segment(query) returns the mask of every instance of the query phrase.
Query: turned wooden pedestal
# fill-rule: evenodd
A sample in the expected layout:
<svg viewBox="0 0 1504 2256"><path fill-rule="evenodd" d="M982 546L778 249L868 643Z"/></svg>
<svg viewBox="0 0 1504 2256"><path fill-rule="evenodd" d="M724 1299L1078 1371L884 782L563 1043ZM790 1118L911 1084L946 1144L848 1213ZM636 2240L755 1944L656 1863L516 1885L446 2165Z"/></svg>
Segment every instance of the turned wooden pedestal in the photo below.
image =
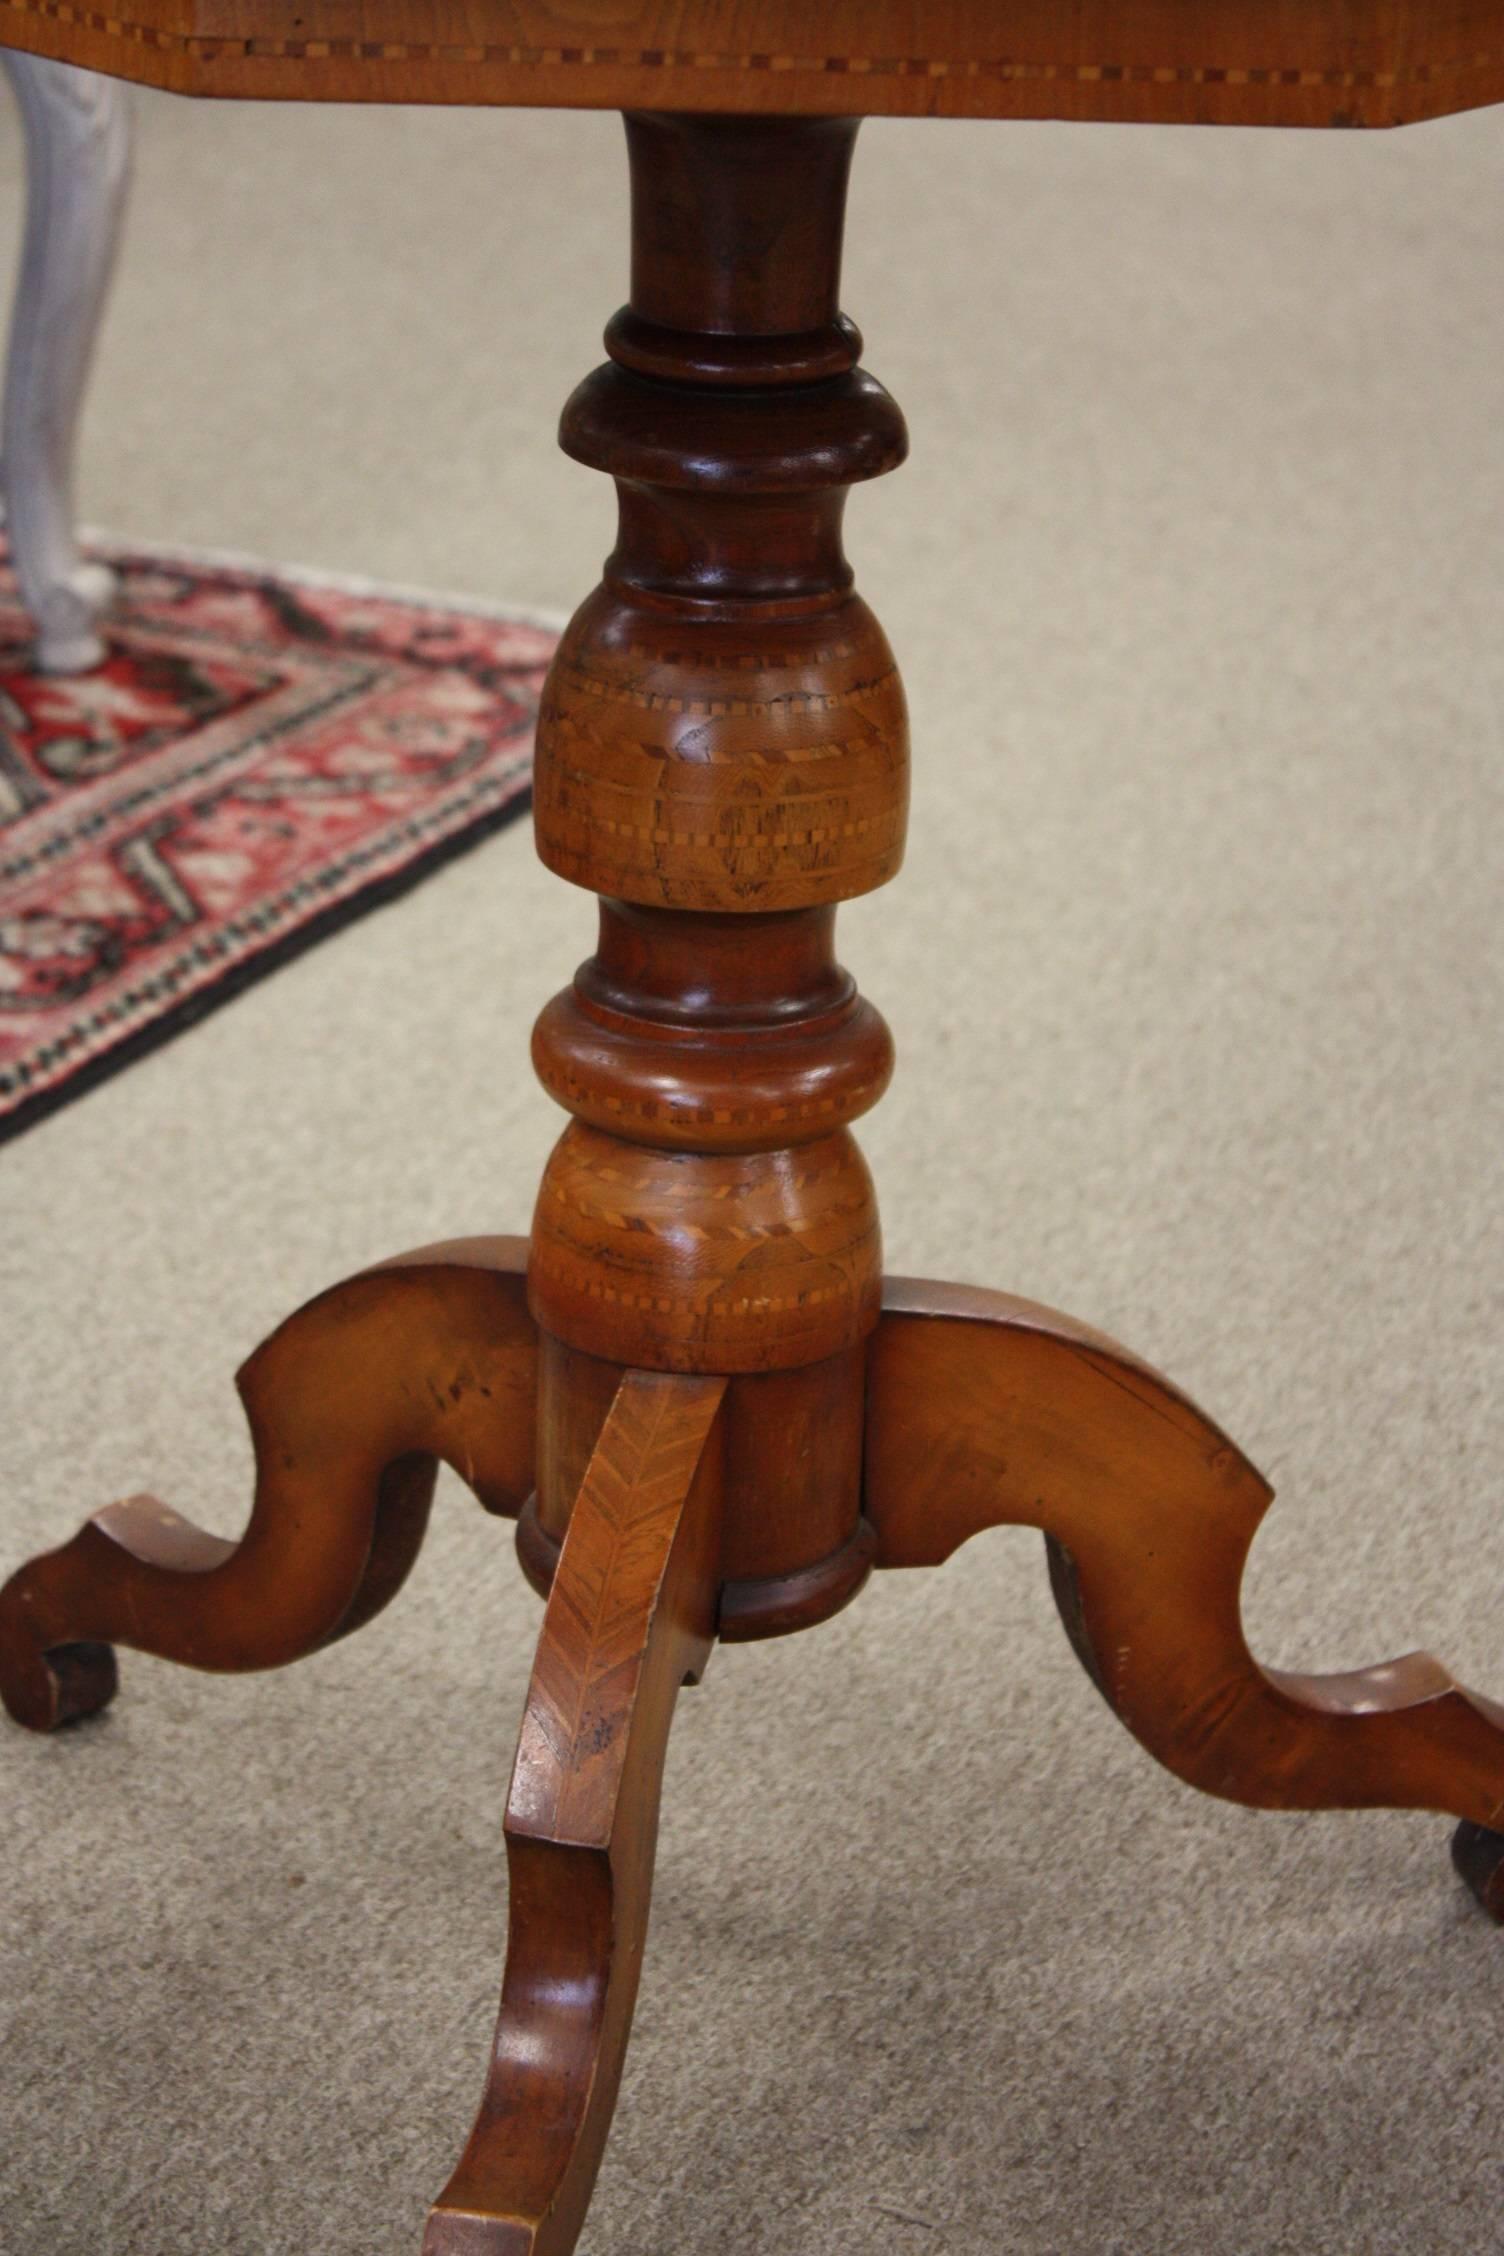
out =
<svg viewBox="0 0 1504 2256"><path fill-rule="evenodd" d="M1239 1628L1239 1579L1270 1490L1235 1446L1165 1380L1095 1332L1022 1301L882 1277L876 1196L851 1126L883 1094L893 1059L887 1028L835 957L836 905L889 882L902 857L908 780L908 720L892 651L853 585L840 538L845 490L902 462L906 431L839 308L839 248L855 116L695 115L692 102L627 117L633 188L632 296L607 329L608 358L565 407L562 445L618 484L618 544L560 646L542 703L536 786L537 847L551 870L601 897L598 950L537 1022L534 1063L570 1120L546 1169L529 1238L456 1241L346 1281L289 1319L240 1374L259 1469L251 1525L238 1546L204 1534L149 1497L114 1505L0 1593L0 1687L15 1719L39 1731L97 1712L115 1692L117 1643L214 1671L278 1666L358 1628L396 1594L421 1545L438 1459L454 1466L488 1511L515 1518L521 1567L547 1600L507 1809L512 1924L499 2021L474 2131L428 2223L426 2256L566 2256L584 2219L619 2083L644 1945L662 1764L678 1687L699 1677L714 1642L806 1630L857 1598L872 1569L937 1565L982 1529L1021 1522L1045 1531L1052 1587L1074 1648L1114 1712L1161 1763L1206 1792L1274 1809L1412 1805L1455 1817L1457 1863L1488 1909L1504 1910L1504 1715L1422 1655L1342 1677L1276 1675L1253 1661ZM1365 90L1336 84L1361 8L1310 10L1330 39L1307 63L1330 108L1400 100L1373 62ZM1268 10L1184 7L1175 20L1226 33ZM1123 40L1156 12L1100 8ZM1313 98L1299 73L1270 100Z"/></svg>

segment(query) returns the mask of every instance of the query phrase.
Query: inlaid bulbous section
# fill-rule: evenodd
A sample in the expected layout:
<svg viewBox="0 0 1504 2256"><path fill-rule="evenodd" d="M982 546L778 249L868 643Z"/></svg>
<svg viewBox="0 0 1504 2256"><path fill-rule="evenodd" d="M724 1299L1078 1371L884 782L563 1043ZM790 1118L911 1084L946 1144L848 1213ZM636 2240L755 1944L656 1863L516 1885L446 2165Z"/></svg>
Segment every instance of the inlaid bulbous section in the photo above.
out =
<svg viewBox="0 0 1504 2256"><path fill-rule="evenodd" d="M774 1549L737 1572L753 1582L843 1555L856 1539L858 1348L876 1320L881 1258L873 1187L848 1126L883 1094L893 1066L890 1034L833 956L834 904L883 885L900 867L908 800L908 723L900 677L882 628L854 590L841 536L846 489L901 463L908 445L901 411L856 361L861 339L839 309L839 226L855 124L840 119L792 137L766 120L718 120L709 165L701 127L636 115L627 121L634 173L633 297L606 335L612 360L577 387L560 425L565 451L616 480L619 530L601 582L562 637L541 703L535 774L535 840L548 867L602 897L600 948L538 1021L533 1058L545 1086L575 1117L548 1164L529 1260L531 1305L542 1329L574 1356L560 1366L561 1400L582 1395L585 1361L688 1372L794 1374L835 1362L842 1417L822 1416L830 1451L818 1482L836 1516L814 1508L791 1467L776 1476L797 1504ZM746 1616L765 1625L792 1604L785 1591L772 1609L754 1595Z"/></svg>
<svg viewBox="0 0 1504 2256"><path fill-rule="evenodd" d="M855 594L840 535L847 489L897 467L908 449L903 415L879 382L855 364L861 337L838 308L840 221L855 125L835 119L793 142L762 119L718 121L715 186L708 186L698 129L669 118L629 118L634 174L633 298L606 332L611 361L588 376L566 404L559 437L567 453L617 481L619 533L602 581L566 629L541 701L535 777L535 835L542 860L570 881L621 901L694 912L762 913L827 905L876 889L898 871L908 798L908 715L893 655L876 619Z"/></svg>
<svg viewBox="0 0 1504 2256"><path fill-rule="evenodd" d="M535 786L535 835L542 860L562 877L624 900L690 910L758 911L836 902L870 891L891 879L901 861L908 800L908 726L903 690L887 639L866 605L855 595L811 614L697 618L602 587L577 614L554 659L540 716Z"/></svg>
<svg viewBox="0 0 1504 2256"><path fill-rule="evenodd" d="M881 1249L875 1193L865 1161L846 1130L794 1149L728 1154L641 1149L576 1121L565 1131L548 1164L534 1217L529 1268L530 1309L545 1332L590 1356L643 1368L727 1374L798 1367L836 1354L864 1338L876 1322L880 1299Z"/></svg>

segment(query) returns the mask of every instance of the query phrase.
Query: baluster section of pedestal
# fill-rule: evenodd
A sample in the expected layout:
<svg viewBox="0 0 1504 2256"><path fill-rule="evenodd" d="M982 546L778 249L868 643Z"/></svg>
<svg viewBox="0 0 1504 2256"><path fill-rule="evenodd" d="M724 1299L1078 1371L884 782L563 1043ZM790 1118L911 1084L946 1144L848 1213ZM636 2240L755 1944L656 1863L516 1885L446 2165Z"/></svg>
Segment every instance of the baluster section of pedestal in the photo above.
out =
<svg viewBox="0 0 1504 2256"><path fill-rule="evenodd" d="M723 1635L796 1627L845 1601L866 1572L867 1536L859 1521L861 1346L878 1317L881 1265L875 1193L849 1124L880 1097L892 1068L889 1032L835 959L835 904L886 883L901 859L907 800L907 719L897 668L881 628L854 590L840 535L846 489L902 461L903 419L880 385L856 367L861 338L839 311L840 242L854 121L629 117L633 185L633 298L606 331L610 361L578 387L562 418L565 451L616 479L620 526L602 581L565 632L542 702L535 801L538 850L550 869L601 896L598 950L539 1020L533 1057L547 1089L574 1115L545 1172L531 1240L530 1301L545 1338L539 1498L521 1533L528 1571L543 1581L618 1372L630 1367L731 1376Z"/></svg>

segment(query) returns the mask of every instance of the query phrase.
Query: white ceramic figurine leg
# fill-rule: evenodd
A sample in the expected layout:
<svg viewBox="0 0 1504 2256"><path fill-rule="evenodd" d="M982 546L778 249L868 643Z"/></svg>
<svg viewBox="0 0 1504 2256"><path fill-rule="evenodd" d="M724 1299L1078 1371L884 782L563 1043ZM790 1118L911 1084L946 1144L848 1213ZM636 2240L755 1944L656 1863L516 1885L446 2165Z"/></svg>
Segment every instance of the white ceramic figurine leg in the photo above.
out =
<svg viewBox="0 0 1504 2256"><path fill-rule="evenodd" d="M104 651L96 625L113 592L113 574L79 559L72 522L73 451L87 373L116 251L129 168L130 122L125 88L93 72L9 50L0 53L20 106L26 136L28 188L24 243L13 309L5 380L0 462L10 546L23 598L36 626L36 665L48 672L76 672L97 664Z"/></svg>

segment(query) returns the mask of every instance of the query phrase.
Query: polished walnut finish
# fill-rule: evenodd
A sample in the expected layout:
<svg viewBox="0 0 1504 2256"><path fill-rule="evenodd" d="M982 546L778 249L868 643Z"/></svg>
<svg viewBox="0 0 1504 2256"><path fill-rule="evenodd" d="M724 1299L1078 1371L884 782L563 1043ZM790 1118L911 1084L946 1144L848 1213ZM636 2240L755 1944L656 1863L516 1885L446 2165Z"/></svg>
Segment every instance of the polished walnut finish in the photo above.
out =
<svg viewBox="0 0 1504 2256"><path fill-rule="evenodd" d="M1504 1714L1423 1655L1342 1677L1263 1670L1242 1636L1238 1585L1270 1490L1240 1452L1167 1382L1110 1341L1027 1303L951 1287L882 1282L876 1195L851 1129L887 1086L892 1040L835 955L836 905L887 882L902 856L909 756L903 690L885 636L854 590L840 535L846 489L901 462L905 428L839 307L840 234L855 118L756 114L902 107L1375 122L1504 94L1504 6L1171 4L745 6L728 32L718 8L480 6L455 0L310 0L297 37L247 36L244 0L224 0L200 46L198 0L136 0L157 27L128 57L141 76L232 90L427 98L637 100L657 86L667 106L627 118L634 202L631 300L608 325L607 360L566 406L563 445L616 481L620 530L602 580L561 641L540 713L535 826L544 861L600 898L597 950L537 1022L534 1063L570 1120L546 1168L530 1240L472 1240L432 1249L344 1283L287 1321L241 1373L257 1458L256 1503L240 1545L203 1534L148 1498L115 1506L0 1592L0 1689L18 1721L45 1731L109 1700L118 1643L215 1670L276 1666L354 1629L396 1593L421 1543L438 1459L516 1526L522 1569L548 1600L505 1819L512 1913L500 2015L475 2130L428 2224L425 2256L567 2256L582 2228L619 2081L642 1958L662 1770L676 1692L720 1639L779 1636L825 1620L881 1568L932 1566L993 1525L1038 1525L1070 1640L1114 1712L1160 1762L1203 1791L1270 1808L1421 1807L1457 1816L1456 1865L1487 1910L1504 1919ZM24 1L17 21L83 61L132 35ZM931 54L929 75L870 59Z"/></svg>

